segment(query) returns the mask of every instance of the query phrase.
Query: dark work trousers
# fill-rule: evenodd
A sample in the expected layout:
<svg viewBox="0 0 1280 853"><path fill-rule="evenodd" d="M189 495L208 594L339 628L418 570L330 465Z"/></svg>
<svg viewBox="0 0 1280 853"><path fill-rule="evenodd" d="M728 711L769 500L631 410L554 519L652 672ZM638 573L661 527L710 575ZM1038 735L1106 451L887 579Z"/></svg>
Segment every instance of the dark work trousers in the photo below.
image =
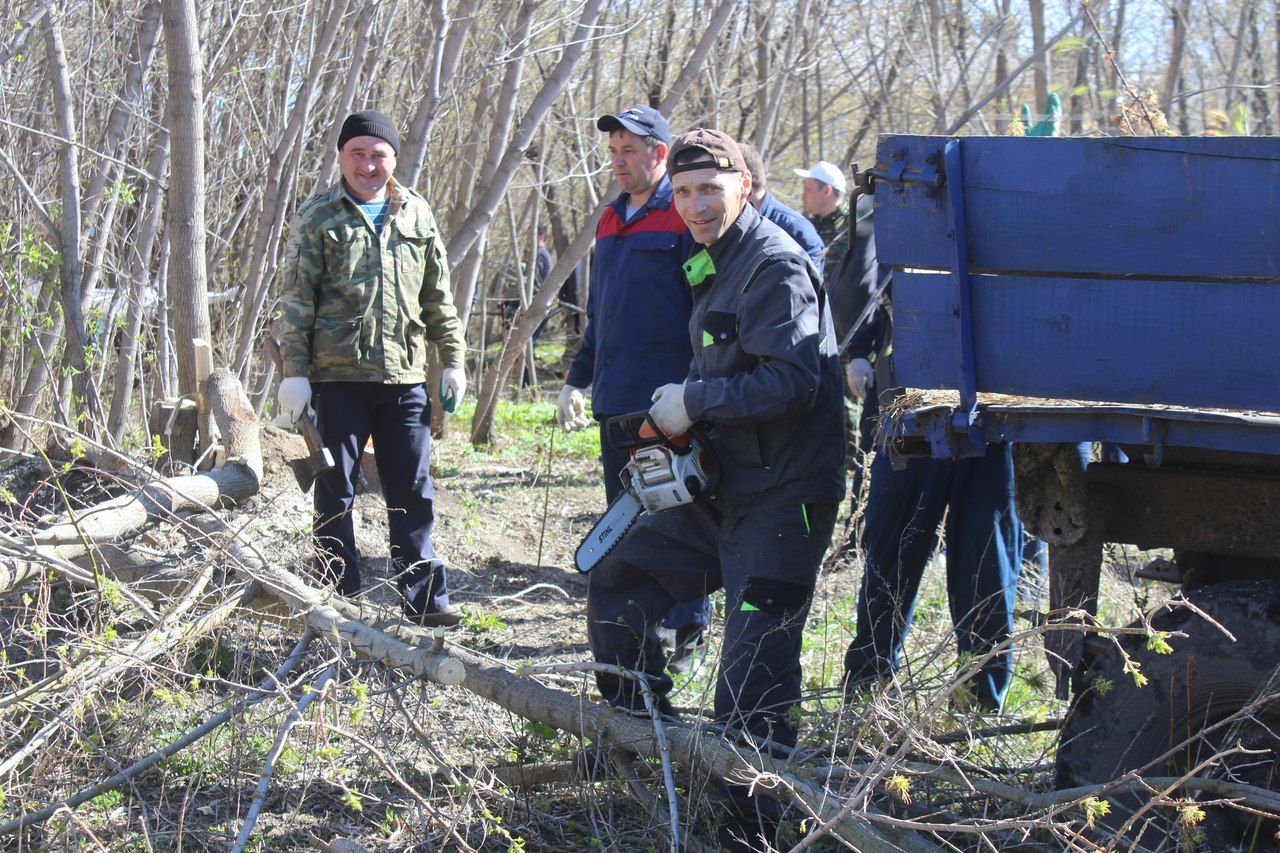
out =
<svg viewBox="0 0 1280 853"><path fill-rule="evenodd" d="M621 479L621 474L630 457L628 451L617 450L609 444L604 427L605 418L600 422L601 456L607 503L611 505L615 499L625 488ZM708 597L704 596L692 601L675 605L663 623L663 628L676 629L696 626L704 628L710 623L711 603Z"/></svg>
<svg viewBox="0 0 1280 853"><path fill-rule="evenodd" d="M865 565L858 601L856 635L845 656L846 675L852 685L870 682L901 667L903 646L927 561L934 550L944 511L948 511L945 529L947 588L950 609L960 654L981 656L1008 640L1013 631L1015 597L1022 550L1022 529L1013 504L1014 486L1011 449L1007 444L989 445L984 457L958 460L909 459L905 470L893 471L888 453L878 453L873 462L862 542ZM970 684L975 700L986 708L999 709L1012 677L1014 654L1007 647L988 661Z"/></svg>
<svg viewBox="0 0 1280 853"><path fill-rule="evenodd" d="M724 516L706 501L642 516L619 544L590 574L587 605L588 635L595 660L646 673L660 711L671 713L668 694L673 686L658 639L657 625L676 603L695 601L719 588L725 589L726 623L714 702L716 718L730 729L743 729L762 741L794 747L797 734L791 711L800 702L802 633L822 556L830 541L838 505L832 504L793 505L736 516ZM638 712L646 707L636 681L598 672L596 684L609 702ZM758 819L776 824L780 805L764 797L747 797L744 788L728 789L740 826Z"/></svg>
<svg viewBox="0 0 1280 853"><path fill-rule="evenodd" d="M361 585L351 510L362 453L370 436L374 441L377 465L387 504L390 545L390 572L403 596L405 612L411 617L438 610L448 604L447 580L444 564L438 559L430 540L434 520L433 505L434 491L429 472L431 406L423 384L388 384L357 382L315 382L312 399L321 435L336 464L316 480L314 501L315 517L313 530L318 550L318 570L344 594L357 593Z"/></svg>

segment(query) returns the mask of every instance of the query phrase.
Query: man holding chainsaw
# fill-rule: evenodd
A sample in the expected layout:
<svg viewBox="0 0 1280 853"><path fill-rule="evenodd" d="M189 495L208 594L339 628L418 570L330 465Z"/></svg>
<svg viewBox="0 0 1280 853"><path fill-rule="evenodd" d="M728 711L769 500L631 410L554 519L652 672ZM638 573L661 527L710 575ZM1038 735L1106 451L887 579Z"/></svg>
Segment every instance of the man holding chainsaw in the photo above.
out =
<svg viewBox="0 0 1280 853"><path fill-rule="evenodd" d="M671 680L664 672L655 628L673 604L694 600L722 586L725 590L726 622L714 710L731 734L762 748L796 743L793 709L799 704L801 638L821 558L828 545L844 488L841 375L821 276L799 245L750 206L751 177L737 143L722 132L699 128L683 134L666 158L677 210L701 248L683 266L694 303L688 329L694 360L685 382L658 387L648 414L665 435L679 436L702 424L719 472L719 485L710 495L672 509L642 514L590 573L588 600L589 637L595 660L644 673L662 712L670 713ZM773 839L781 813L777 801L731 786L728 819L720 840L731 848L748 849ZM599 673L596 682L607 701L638 711L645 707L639 683L612 673Z"/></svg>
<svg viewBox="0 0 1280 853"><path fill-rule="evenodd" d="M435 345L444 365L438 396L445 411L453 411L465 392L465 341L452 301L444 244L432 213L422 196L394 180L399 136L390 118L376 111L362 111L346 117L337 140L342 181L308 198L296 214L281 271L282 285L279 341L283 367L277 400L292 422L304 416L309 403L314 408L320 433L336 464L316 479L314 503L318 574L347 596L359 592L361 584L351 511L361 455L371 435L388 509L391 571L397 580L407 616L425 625L445 626L459 623L461 612L449 603L445 568L431 545L434 492L429 472L430 396L425 386L428 347Z"/></svg>
<svg viewBox="0 0 1280 853"><path fill-rule="evenodd" d="M693 241L673 206L671 186L665 170L671 131L667 119L656 109L639 104L620 113L599 117L596 128L608 133L609 166L622 191L604 210L598 223L584 336L558 400L558 421L567 430L586 428L590 422L585 413L584 389L593 388L593 415L601 425L601 458L607 503L613 504L624 489L620 477L629 456L611 446L603 431L608 417L629 413L647 405L654 387L684 378L691 358L686 331L692 300L680 265L692 253ZM690 663L703 644L710 611L709 601L703 598L675 606L663 624L671 646L670 665L677 670Z"/></svg>

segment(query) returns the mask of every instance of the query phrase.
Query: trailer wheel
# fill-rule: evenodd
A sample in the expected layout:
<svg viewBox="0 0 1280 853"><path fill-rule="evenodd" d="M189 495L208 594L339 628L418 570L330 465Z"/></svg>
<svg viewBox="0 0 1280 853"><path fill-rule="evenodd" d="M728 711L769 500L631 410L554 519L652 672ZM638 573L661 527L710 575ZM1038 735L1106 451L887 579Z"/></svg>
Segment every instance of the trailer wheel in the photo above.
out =
<svg viewBox="0 0 1280 853"><path fill-rule="evenodd" d="M1179 776L1229 746L1240 745L1259 754L1230 756L1196 775L1232 780L1280 791L1280 699L1264 699L1280 693L1280 583L1253 581L1210 586L1190 592L1186 598L1232 633L1236 642L1187 607L1175 607L1152 620L1156 631L1185 631L1187 638L1168 638L1173 654L1156 654L1141 635L1126 638L1119 644L1149 682L1141 688L1123 669L1124 657L1111 641L1097 637L1089 642L1082 689L1064 723L1057 758L1057 782L1059 789L1103 783L1156 761L1143 776ZM1136 842L1144 850L1178 849L1198 833L1206 850L1276 850L1278 823L1229 806L1206 807L1206 820L1186 830L1179 828L1177 810L1167 805L1147 809L1125 834L1124 848ZM1113 809L1098 830L1115 832L1139 809L1149 802L1152 796L1130 791L1105 794ZM1258 699L1252 714L1213 728ZM1194 794L1199 801L1221 799L1216 794ZM1186 741L1186 745L1164 760L1156 760ZM1179 790L1173 798L1189 796Z"/></svg>

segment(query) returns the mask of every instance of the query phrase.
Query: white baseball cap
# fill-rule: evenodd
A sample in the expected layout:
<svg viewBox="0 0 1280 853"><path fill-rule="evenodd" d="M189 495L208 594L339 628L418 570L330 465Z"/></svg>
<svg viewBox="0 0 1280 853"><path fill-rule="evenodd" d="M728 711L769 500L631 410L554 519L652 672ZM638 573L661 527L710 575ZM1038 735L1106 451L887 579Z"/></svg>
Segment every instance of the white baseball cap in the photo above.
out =
<svg viewBox="0 0 1280 853"><path fill-rule="evenodd" d="M793 169L795 174L803 178L810 178L833 187L836 191L843 193L846 189L846 179L839 167L828 161L821 160L809 169Z"/></svg>

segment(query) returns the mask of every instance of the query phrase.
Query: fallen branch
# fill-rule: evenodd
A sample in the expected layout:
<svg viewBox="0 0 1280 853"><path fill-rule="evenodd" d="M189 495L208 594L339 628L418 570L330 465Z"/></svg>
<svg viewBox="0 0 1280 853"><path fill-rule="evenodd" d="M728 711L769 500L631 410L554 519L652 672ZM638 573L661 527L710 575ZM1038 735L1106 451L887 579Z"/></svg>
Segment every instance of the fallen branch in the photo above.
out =
<svg viewBox="0 0 1280 853"><path fill-rule="evenodd" d="M359 608L341 599L331 592L323 593L306 583L294 573L272 565L254 548L243 541L221 518L211 516L194 520L193 524L207 534L225 537L225 546L233 569L244 577L259 582L265 593L288 606L294 616L303 620L309 628L324 636L340 639L364 657L446 686L460 685L467 677L467 670L459 656L443 653L443 635L432 634L425 637L426 647L411 645L367 625L358 618Z"/></svg>
<svg viewBox="0 0 1280 853"><path fill-rule="evenodd" d="M286 718L267 757L242 828L232 848L232 853L242 853L249 842L251 834L265 801L276 766L276 762L286 746L289 735L301 719L306 707L323 693L326 687L337 671L336 663L322 671Z"/></svg>

